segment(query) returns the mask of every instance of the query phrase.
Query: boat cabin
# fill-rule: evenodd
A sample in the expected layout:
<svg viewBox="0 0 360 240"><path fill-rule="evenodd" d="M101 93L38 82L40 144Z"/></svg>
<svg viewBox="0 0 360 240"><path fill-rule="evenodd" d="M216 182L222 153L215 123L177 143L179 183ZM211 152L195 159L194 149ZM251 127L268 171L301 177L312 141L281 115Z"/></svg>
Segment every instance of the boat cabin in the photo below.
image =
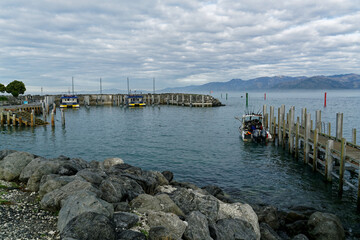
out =
<svg viewBox="0 0 360 240"><path fill-rule="evenodd" d="M63 108L79 108L79 100L77 96L73 95L65 95L60 98L60 107Z"/></svg>
<svg viewBox="0 0 360 240"><path fill-rule="evenodd" d="M144 102L143 97L142 95L130 94L126 96L126 102L127 106L132 107L137 107L146 106L146 104Z"/></svg>

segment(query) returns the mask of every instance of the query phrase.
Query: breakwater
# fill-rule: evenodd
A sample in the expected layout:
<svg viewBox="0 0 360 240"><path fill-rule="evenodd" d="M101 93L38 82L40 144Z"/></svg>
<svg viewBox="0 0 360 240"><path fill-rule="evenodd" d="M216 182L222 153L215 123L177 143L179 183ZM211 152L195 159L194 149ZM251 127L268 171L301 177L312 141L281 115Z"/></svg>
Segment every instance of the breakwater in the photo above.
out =
<svg viewBox="0 0 360 240"><path fill-rule="evenodd" d="M26 183L26 189L35 192L39 197L42 208L52 211L59 211L57 227L62 238L85 239L221 239L280 239L280 237L289 239L293 237L297 239L322 238L342 239L352 234L344 230L340 221L335 215L321 212L311 208L295 207L288 211L281 211L272 206L258 206L234 201L219 188L215 186L205 186L200 188L190 183L176 181L171 171L160 172L142 169L125 163L119 158L108 158L101 162L95 161L88 162L79 158L69 158L65 156L48 159L28 153L11 150L1 150L0 155L0 178L9 181L20 181Z"/></svg>

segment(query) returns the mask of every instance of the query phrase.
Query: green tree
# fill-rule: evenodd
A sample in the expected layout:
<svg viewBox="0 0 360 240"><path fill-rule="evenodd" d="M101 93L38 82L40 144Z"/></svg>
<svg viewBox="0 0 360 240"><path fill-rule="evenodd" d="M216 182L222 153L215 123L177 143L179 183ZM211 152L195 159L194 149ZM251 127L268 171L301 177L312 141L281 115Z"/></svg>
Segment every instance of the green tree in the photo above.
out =
<svg viewBox="0 0 360 240"><path fill-rule="evenodd" d="M6 90L5 86L4 85L0 83L0 92L4 93Z"/></svg>
<svg viewBox="0 0 360 240"><path fill-rule="evenodd" d="M26 90L24 83L20 81L14 80L13 82L9 83L6 87L6 92L12 94L16 99L19 95L20 94L24 94L24 93Z"/></svg>

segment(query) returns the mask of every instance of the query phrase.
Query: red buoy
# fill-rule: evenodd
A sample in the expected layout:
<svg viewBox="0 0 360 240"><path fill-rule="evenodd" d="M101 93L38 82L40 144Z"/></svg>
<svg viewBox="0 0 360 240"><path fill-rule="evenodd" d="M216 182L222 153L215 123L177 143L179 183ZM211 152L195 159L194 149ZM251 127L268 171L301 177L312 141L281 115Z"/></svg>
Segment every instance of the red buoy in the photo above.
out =
<svg viewBox="0 0 360 240"><path fill-rule="evenodd" d="M325 92L324 101L324 107L326 107L326 104L327 92Z"/></svg>

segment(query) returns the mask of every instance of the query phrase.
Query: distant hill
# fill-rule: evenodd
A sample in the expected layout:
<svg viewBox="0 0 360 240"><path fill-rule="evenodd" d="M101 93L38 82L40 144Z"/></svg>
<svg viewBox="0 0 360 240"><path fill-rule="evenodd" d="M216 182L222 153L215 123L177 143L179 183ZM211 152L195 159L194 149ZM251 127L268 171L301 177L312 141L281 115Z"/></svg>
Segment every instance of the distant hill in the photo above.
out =
<svg viewBox="0 0 360 240"><path fill-rule="evenodd" d="M322 76L304 77L306 76L293 77L285 76L263 77L247 80L237 79L233 79L227 82L213 82L201 85L194 85L185 87L173 88L168 88L161 91L164 92L182 92L205 91L237 91L261 89L360 89L360 75L354 74L343 74L345 75Z"/></svg>

